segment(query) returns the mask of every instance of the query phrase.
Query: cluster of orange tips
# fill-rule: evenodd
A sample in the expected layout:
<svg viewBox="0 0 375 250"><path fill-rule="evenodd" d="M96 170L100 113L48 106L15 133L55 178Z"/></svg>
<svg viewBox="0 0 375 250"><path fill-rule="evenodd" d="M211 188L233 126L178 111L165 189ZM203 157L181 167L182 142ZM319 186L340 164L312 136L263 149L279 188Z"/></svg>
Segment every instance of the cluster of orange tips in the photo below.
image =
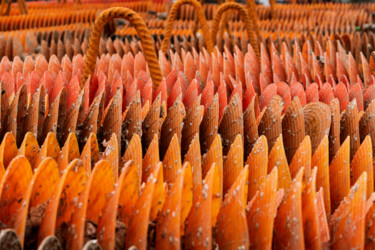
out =
<svg viewBox="0 0 375 250"><path fill-rule="evenodd" d="M375 10L375 4L298 4L258 6L250 0L244 5L233 2L210 4L193 0L179 0L173 4L162 2L88 3L48 3L34 2L23 5L9 5L6 16L0 18L0 69L0 249L297 249L375 249L375 195L374 191L375 115L375 26L372 14Z"/></svg>

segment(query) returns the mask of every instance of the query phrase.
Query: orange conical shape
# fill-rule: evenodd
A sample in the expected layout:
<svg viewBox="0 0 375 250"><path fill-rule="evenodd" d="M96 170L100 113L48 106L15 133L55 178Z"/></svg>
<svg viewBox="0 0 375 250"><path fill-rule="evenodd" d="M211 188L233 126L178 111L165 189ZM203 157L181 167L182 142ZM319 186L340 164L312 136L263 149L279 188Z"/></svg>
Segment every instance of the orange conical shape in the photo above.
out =
<svg viewBox="0 0 375 250"><path fill-rule="evenodd" d="M246 185L248 177L248 166L246 166L241 172L232 186L228 192L228 194L225 199L218 215L217 224L216 241L220 249L236 249L244 247L246 249L249 247L250 243L245 211L247 185Z"/></svg>
<svg viewBox="0 0 375 250"><path fill-rule="evenodd" d="M273 241L275 249L305 249L303 227L302 202L302 182L304 170L305 169L301 168L292 183L289 190L286 193L278 211L275 220L274 239Z"/></svg>
<svg viewBox="0 0 375 250"><path fill-rule="evenodd" d="M283 188L284 190L288 190L292 180L289 168L284 149L282 135L280 135L277 139L273 147L272 148L268 158L268 168L267 172L270 173L274 167L278 167L278 189Z"/></svg>
<svg viewBox="0 0 375 250"><path fill-rule="evenodd" d="M191 166L192 171L193 195L195 197L200 189L202 185L202 174L201 163L202 161L201 156L201 152L199 140L199 136L200 135L196 134L192 141L186 154L184 158L184 163L189 162Z"/></svg>
<svg viewBox="0 0 375 250"><path fill-rule="evenodd" d="M103 153L103 159L107 160L110 164L111 165L113 174L115 181L117 181L119 173L119 158L120 154L118 146L117 136L114 134L112 134L111 138L106 145L106 147Z"/></svg>
<svg viewBox="0 0 375 250"><path fill-rule="evenodd" d="M275 215L277 211L277 196L278 168L275 167L272 171L266 178L265 182L261 186L258 192L254 197L250 209L247 214L247 220L249 232L250 242L250 247L253 249L271 249L272 245L272 241L274 221Z"/></svg>
<svg viewBox="0 0 375 250"><path fill-rule="evenodd" d="M24 203L22 212L21 208L17 214L18 217L15 223L18 229L23 231L27 227L21 228L26 225L27 218L31 218L28 215L34 214L35 217L34 218L28 226L39 227L44 215L44 211L42 212L39 210L46 205L58 186L60 178L58 168L56 162L52 158L48 157L49 158L44 159L35 171L33 178L26 194L24 194L28 196L28 203ZM29 239L25 239L27 244L27 241L35 241L36 239ZM23 235L19 237L23 239L25 235ZM35 216L36 212L37 216Z"/></svg>
<svg viewBox="0 0 375 250"><path fill-rule="evenodd" d="M84 244L85 228L85 220L89 220L98 225L99 219L102 215L102 211L106 204L108 198L113 195L113 190L115 182L111 164L107 160L102 160L97 163L88 179L82 192L79 197L78 203L81 205L74 209L74 212L68 224L68 230L69 232L66 236L66 247L70 249L82 249ZM100 182L100 186L96 184Z"/></svg>
<svg viewBox="0 0 375 250"><path fill-rule="evenodd" d="M374 183L373 162L373 158L372 145L371 141L370 136L366 136L365 140L363 141L353 159L351 163L351 170L352 176L351 183L354 184L361 175L363 172L367 172L367 199L369 198L374 191Z"/></svg>
<svg viewBox="0 0 375 250"><path fill-rule="evenodd" d="M253 148L246 161L246 165L249 165L249 187L247 201L251 200L257 191L262 185L265 180L267 174L268 162L268 146L266 137L262 135L255 144Z"/></svg>
<svg viewBox="0 0 375 250"><path fill-rule="evenodd" d="M285 148L285 152L289 163L291 163L293 157L298 149L305 136L305 129L303 111L301 104L298 98L294 97L292 101L282 120L283 141Z"/></svg>
<svg viewBox="0 0 375 250"><path fill-rule="evenodd" d="M150 145L147 150L143 159L142 166L142 182L145 182L148 178L151 173L153 173L157 163L159 163L159 146L158 139L159 139L157 134L155 134L152 141L151 141Z"/></svg>
<svg viewBox="0 0 375 250"><path fill-rule="evenodd" d="M179 172L181 171L181 155L180 148L177 136L175 133L170 143L163 160L163 174L165 181L169 184L170 184L174 183L177 177Z"/></svg>
<svg viewBox="0 0 375 250"><path fill-rule="evenodd" d="M364 249L365 229L365 212L367 177L367 173L362 173L355 184L348 193L332 216L330 221L331 231L331 238L332 249Z"/></svg>
<svg viewBox="0 0 375 250"><path fill-rule="evenodd" d="M242 139L240 134L238 134L235 139L230 148L227 156L226 157L223 168L223 193L225 197L225 195L236 180L238 176L241 172L243 168L243 148Z"/></svg>
<svg viewBox="0 0 375 250"><path fill-rule="evenodd" d="M130 142L129 143L127 148L121 160L120 171L121 172L124 165L124 164L130 160L132 160L134 163L138 172L139 183L141 183L142 179L142 147L141 140L138 134L134 134Z"/></svg>
<svg viewBox="0 0 375 250"><path fill-rule="evenodd" d="M37 167L43 160L44 159L48 157L52 157L55 160L57 160L57 158L60 152L60 147L56 138L55 134L50 132L49 134L48 132L46 139L45 139L41 148L36 159L35 164L34 166Z"/></svg>
<svg viewBox="0 0 375 250"><path fill-rule="evenodd" d="M80 158L79 146L78 145L77 139L74 133L70 133L58 157L57 156L57 161L61 175L63 171L69 164L73 159Z"/></svg>
<svg viewBox="0 0 375 250"><path fill-rule="evenodd" d="M154 193L155 187L158 181L160 181L158 177L162 172L162 166L163 165L159 164L150 176L140 196L137 200L134 206L134 210L139 212L132 213L127 230L126 239L126 249L134 245L137 249L141 249L145 250L147 247L147 232L149 224L151 210Z"/></svg>
<svg viewBox="0 0 375 250"><path fill-rule="evenodd" d="M311 159L311 166L317 167L316 185L317 189L323 188L325 211L327 212L328 218L331 214L331 210L330 191L330 187L329 168L329 161L328 156L329 158L328 145L328 137L324 136L323 140L322 140Z"/></svg>
<svg viewBox="0 0 375 250"><path fill-rule="evenodd" d="M10 163L5 173L4 179L0 184L0 221L5 224L15 229L20 239L22 246L23 244L23 240L26 221L26 215L29 203L30 196L29 185L32 181L33 175L31 167L27 159L23 156L16 156ZM26 211L22 210L26 208Z"/></svg>
<svg viewBox="0 0 375 250"><path fill-rule="evenodd" d="M244 134L243 129L243 117L242 102L239 95L235 94L228 105L225 107L223 115L219 125L219 132L222 137L223 154L227 154L228 153L231 145L234 141L237 135L240 134L242 138Z"/></svg>
<svg viewBox="0 0 375 250"><path fill-rule="evenodd" d="M324 193L323 188L320 188L316 195L317 204L318 214L319 223L320 231L320 238L322 243L327 243L330 239L330 235L329 231L327 215L326 211L324 207Z"/></svg>
<svg viewBox="0 0 375 250"><path fill-rule="evenodd" d="M295 154L291 162L289 167L292 178L296 176L302 166L305 170L305 176L304 180L307 181L310 176L311 168L311 143L310 138L309 136L305 136L304 140L302 141Z"/></svg>
<svg viewBox="0 0 375 250"><path fill-rule="evenodd" d="M26 134L19 150L18 149L19 155L25 156L28 160L32 168L37 167L36 165L35 167L35 163L38 152L39 146L37 141L33 133L30 132L26 133Z"/></svg>
<svg viewBox="0 0 375 250"><path fill-rule="evenodd" d="M360 145L359 122L359 117L357 103L356 99L355 99L347 105L345 112L342 113L341 120L340 134L341 136L340 140L343 141L349 136L351 140L350 141L350 159L352 160Z"/></svg>
<svg viewBox="0 0 375 250"><path fill-rule="evenodd" d="M86 180L87 175L82 162L77 159L71 162L65 170L62 175L59 183L54 193L48 203L45 212L39 231L38 236L38 246L43 240L43 239L51 235L54 235L56 230L64 223L68 223L70 219L75 206L75 201L78 201L79 194L83 191Z"/></svg>
<svg viewBox="0 0 375 250"><path fill-rule="evenodd" d="M317 204L316 187L316 181L317 169L315 166L311 173L311 175L307 182L307 184L303 191L302 196L302 205L303 217L304 233L305 245L310 249L320 249L322 248L321 244L320 231L319 217Z"/></svg>
<svg viewBox="0 0 375 250"><path fill-rule="evenodd" d="M186 163L175 181L165 201L164 205L157 218L156 235L155 245L156 249L179 249L181 245L180 236L184 233L183 231L186 217L192 205L192 175L190 163ZM182 198L189 198L186 200Z"/></svg>
<svg viewBox="0 0 375 250"><path fill-rule="evenodd" d="M121 216L121 209L117 210L120 205L123 208L132 208L133 203L120 203L122 198L126 197L127 200L135 200L138 198L139 184L133 181L134 179L138 179L138 170L136 166L133 162L129 161L125 163L125 164L117 182L113 193L108 200L105 207L103 209L102 215L99 220L98 224L97 233L97 238L100 244L103 249L114 249L115 246L124 248L124 244L125 238L120 239L121 243L116 242L115 236L117 220L117 216ZM128 225L124 223L126 227ZM119 231L122 229L120 227Z"/></svg>
<svg viewBox="0 0 375 250"><path fill-rule="evenodd" d="M217 95L216 93L204 114L200 127L200 140L202 148L202 153L204 153L208 151L211 146L212 142L214 141L218 131L219 119L219 100L218 93ZM207 169L206 172L208 171Z"/></svg>
<svg viewBox="0 0 375 250"><path fill-rule="evenodd" d="M17 156L18 152L16 141L12 133L8 132L9 133L6 133L1 143L0 148L0 160L3 164L5 168L6 169L13 158Z"/></svg>
<svg viewBox="0 0 375 250"><path fill-rule="evenodd" d="M345 196L349 194L350 188L350 137L347 137L341 146L335 157L332 161L329 168L330 185L331 205L331 211L333 211L339 206L341 201L343 200Z"/></svg>
<svg viewBox="0 0 375 250"><path fill-rule="evenodd" d="M209 150L205 155L203 159L202 166L202 174L203 178L206 178L207 173L209 172L212 167L212 164L215 163L218 170L220 191L219 197L218 197L221 202L223 198L221 195L222 195L223 185L223 159L222 146L221 142L220 135L216 135L215 139L213 141Z"/></svg>
<svg viewBox="0 0 375 250"><path fill-rule="evenodd" d="M281 97L279 96L274 96L270 102L265 110L260 122L258 128L259 135L265 135L268 141L268 143L269 149L273 147L280 134L282 133L282 122L281 115L283 108L283 101Z"/></svg>
<svg viewBox="0 0 375 250"><path fill-rule="evenodd" d="M216 222L216 217L219 211L220 203L218 199L214 199L217 193L220 193L219 188L220 190L218 169L215 163L213 163L211 168L208 172L204 180L204 184L199 194L194 199L190 213L187 219L187 225L185 231L185 249L202 249L209 248L212 243L212 226L214 226Z"/></svg>

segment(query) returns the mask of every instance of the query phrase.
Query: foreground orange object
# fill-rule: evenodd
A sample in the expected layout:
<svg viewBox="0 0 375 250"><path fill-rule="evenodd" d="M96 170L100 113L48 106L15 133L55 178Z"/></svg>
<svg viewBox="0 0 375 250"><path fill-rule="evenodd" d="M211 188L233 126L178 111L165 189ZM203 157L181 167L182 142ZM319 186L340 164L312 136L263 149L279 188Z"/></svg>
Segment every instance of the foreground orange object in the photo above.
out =
<svg viewBox="0 0 375 250"><path fill-rule="evenodd" d="M218 31L224 38L211 33L205 36L217 41L217 45L206 49L199 29L194 37L188 22L195 23L193 10L181 7L178 16L192 21L177 22L167 51L154 51L162 44L158 35L165 22L148 16L145 24L141 18L149 8L142 4L133 4L144 13L139 16L127 9L113 8L101 14L91 35L85 25L63 26L61 32L49 27L39 31L9 32L0 37L1 120L0 125L0 243L14 238L14 243L25 248L47 248L54 244L69 249L80 249L95 245L107 249L189 248L266 249L342 248L348 246L361 249L373 245L374 184L373 161L375 131L374 108L375 38L370 31L353 32L353 25L347 25L347 12L356 17L356 24L363 25L368 14L352 5L311 5L305 10L296 5L256 9L259 16L259 33L250 46L247 41L251 34L243 31L237 15L228 15L227 32ZM116 32L130 37L112 39L101 36L104 21L123 16L135 23L136 31L125 24ZM12 19L1 20L18 28L44 25L37 17L23 18L12 15ZM66 20L70 23L94 21L86 9L73 17L49 17L48 25ZM222 12L231 6L241 10L241 15L249 27L247 12L239 3L220 6L220 13L213 16L212 7L203 7L210 19L214 18L216 25ZM342 19L333 28L324 20L338 13ZM318 32L301 33L311 22L321 24ZM41 49L33 52L30 48L39 45ZM132 36L137 32L142 42ZM276 22L279 28L270 30ZM316 18L309 14L317 12Z"/></svg>

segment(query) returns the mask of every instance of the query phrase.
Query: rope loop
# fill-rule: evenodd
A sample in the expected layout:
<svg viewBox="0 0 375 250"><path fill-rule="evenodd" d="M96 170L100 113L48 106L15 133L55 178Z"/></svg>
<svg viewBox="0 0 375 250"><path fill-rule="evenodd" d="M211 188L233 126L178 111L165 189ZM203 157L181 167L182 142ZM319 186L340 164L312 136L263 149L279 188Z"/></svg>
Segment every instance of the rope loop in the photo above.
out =
<svg viewBox="0 0 375 250"><path fill-rule="evenodd" d="M82 88L88 78L94 71L97 59L101 34L104 27L107 22L111 21L116 18L121 18L125 19L131 23L135 28L140 39L142 43L143 50L144 56L147 62L155 90L161 81L163 76L159 65L157 56L154 47L153 43L152 38L146 25L141 17L137 13L130 9L122 7L114 7L105 10L101 13L95 21L95 23L92 28L87 52L86 53L85 65L84 70L82 76L81 86Z"/></svg>
<svg viewBox="0 0 375 250"><path fill-rule="evenodd" d="M185 4L189 4L193 6L197 12L198 20L202 29L207 48L207 50L209 53L213 52L213 48L214 48L212 40L211 40L209 28L205 17L204 11L201 4L196 0L177 0L172 6L168 15L168 16L165 27L164 36L161 47L161 51L165 54L167 51L170 39L172 32L173 24L176 17L178 11L181 6Z"/></svg>

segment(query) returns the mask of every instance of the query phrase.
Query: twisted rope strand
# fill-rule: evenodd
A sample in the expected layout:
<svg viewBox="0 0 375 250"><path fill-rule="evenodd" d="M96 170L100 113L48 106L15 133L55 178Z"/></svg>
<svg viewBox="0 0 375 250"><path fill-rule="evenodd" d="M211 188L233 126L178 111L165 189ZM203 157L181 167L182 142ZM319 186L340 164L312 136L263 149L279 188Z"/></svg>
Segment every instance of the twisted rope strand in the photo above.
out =
<svg viewBox="0 0 375 250"><path fill-rule="evenodd" d="M206 21L205 15L203 9L201 5L198 1L194 0L177 0L172 6L168 15L167 21L165 26L164 37L163 42L162 40L161 51L166 54L168 48L169 42L172 32L173 24L176 17L177 12L181 6L185 4L189 4L193 6L197 12L198 19L202 29L207 48L207 50L210 54L213 50L213 43L210 37L210 33L209 28Z"/></svg>
<svg viewBox="0 0 375 250"><path fill-rule="evenodd" d="M95 66L97 59L101 34L104 27L107 22L112 20L115 18L122 18L132 23L137 32L138 36L142 42L143 52L146 59L153 83L154 88L155 90L162 80L162 75L161 71L150 33L146 25L142 19L137 13L130 9L121 7L114 7L103 11L96 20L94 25L92 29L87 52L86 56L86 60L84 70L82 76L81 86L82 88L89 76L94 72Z"/></svg>
<svg viewBox="0 0 375 250"><path fill-rule="evenodd" d="M247 7L249 12L249 16L251 17L252 23L255 30L257 36L259 42L261 40L260 33L258 25L258 17L256 11L256 7L255 0L246 0Z"/></svg>
<svg viewBox="0 0 375 250"><path fill-rule="evenodd" d="M247 11L241 4L234 2L228 2L221 5L216 12L216 13L213 20L212 31L212 41L216 42L216 36L223 13L231 9L236 10L239 12L242 19L245 25L249 40L258 58L259 61L260 57L259 48L257 41L257 38L254 32L251 28L251 23L250 18ZM253 15L252 18L254 18Z"/></svg>

